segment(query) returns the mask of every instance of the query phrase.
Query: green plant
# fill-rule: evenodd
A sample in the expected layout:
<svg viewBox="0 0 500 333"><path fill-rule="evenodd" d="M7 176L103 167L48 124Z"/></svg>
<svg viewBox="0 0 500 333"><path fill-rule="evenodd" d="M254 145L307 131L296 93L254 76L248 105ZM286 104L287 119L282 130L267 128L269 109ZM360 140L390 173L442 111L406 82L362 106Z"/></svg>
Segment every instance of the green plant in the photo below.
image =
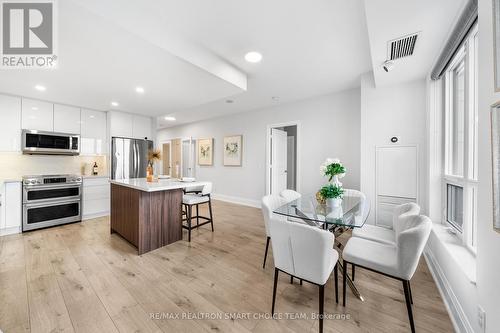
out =
<svg viewBox="0 0 500 333"><path fill-rule="evenodd" d="M344 189L341 187L333 184L329 184L324 186L323 186L320 191L321 196L326 199L331 199L342 198L344 193Z"/></svg>
<svg viewBox="0 0 500 333"><path fill-rule="evenodd" d="M344 166L340 163L332 163L327 165L326 164L324 174L329 177L329 181L331 181L334 176L344 174L346 171Z"/></svg>

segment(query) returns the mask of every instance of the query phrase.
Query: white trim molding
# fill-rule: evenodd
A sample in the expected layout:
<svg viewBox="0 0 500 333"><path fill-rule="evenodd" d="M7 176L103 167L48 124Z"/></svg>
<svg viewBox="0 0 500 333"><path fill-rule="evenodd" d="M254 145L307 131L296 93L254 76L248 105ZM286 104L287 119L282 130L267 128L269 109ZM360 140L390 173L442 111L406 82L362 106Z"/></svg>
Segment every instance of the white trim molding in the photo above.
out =
<svg viewBox="0 0 500 333"><path fill-rule="evenodd" d="M424 252L424 257L430 272L434 280L439 291L456 332L475 333L460 303L438 262L429 247L427 246Z"/></svg>
<svg viewBox="0 0 500 333"><path fill-rule="evenodd" d="M213 193L212 196L213 199L230 203L242 205L261 209L261 202L258 200L244 198L240 197L232 196L221 194Z"/></svg>

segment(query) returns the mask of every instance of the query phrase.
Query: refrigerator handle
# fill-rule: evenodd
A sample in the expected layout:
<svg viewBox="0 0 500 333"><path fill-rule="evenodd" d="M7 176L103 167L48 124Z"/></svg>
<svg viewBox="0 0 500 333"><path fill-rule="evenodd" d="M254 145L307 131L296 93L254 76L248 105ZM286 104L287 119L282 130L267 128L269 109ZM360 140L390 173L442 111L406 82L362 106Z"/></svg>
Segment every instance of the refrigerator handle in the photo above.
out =
<svg viewBox="0 0 500 333"><path fill-rule="evenodd" d="M134 174L134 178L139 178L139 172L140 158L138 146L136 139L134 142L134 153L135 163Z"/></svg>

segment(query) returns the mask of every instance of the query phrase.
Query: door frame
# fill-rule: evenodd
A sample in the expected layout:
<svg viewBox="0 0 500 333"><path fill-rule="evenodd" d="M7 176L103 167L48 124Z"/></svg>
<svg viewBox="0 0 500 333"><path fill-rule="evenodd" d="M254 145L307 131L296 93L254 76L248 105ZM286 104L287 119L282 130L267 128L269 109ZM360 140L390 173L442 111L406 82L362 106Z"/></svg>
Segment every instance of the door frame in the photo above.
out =
<svg viewBox="0 0 500 333"><path fill-rule="evenodd" d="M295 156L296 162L296 191L300 193L301 191L301 176L300 178L301 170L301 123L298 119L294 121L285 122L281 123L269 124L268 123L266 131L266 195L269 195L271 192L271 135L271 129L275 128L292 126L296 126L297 130L297 134L296 147L297 152Z"/></svg>
<svg viewBox="0 0 500 333"><path fill-rule="evenodd" d="M184 152L184 148L183 144L185 141L189 141L190 147L192 149L193 145L194 142L194 146L192 154L188 155L189 159L192 163L192 176L196 177L196 157L197 139L194 137L182 137L178 139L182 140L181 141L181 151L180 176L184 178L183 170L184 164L184 158L183 160Z"/></svg>
<svg viewBox="0 0 500 333"><path fill-rule="evenodd" d="M170 139L166 140L163 140L159 142L159 146L158 149L162 149L161 150L163 154L163 144L169 144L169 153L170 159L169 157L170 165L169 164L170 171L170 175L168 176L171 176L172 170L172 162L171 164L172 158L172 140ZM163 174L164 167L163 164L163 159L162 158L160 165L161 171L162 173L160 174Z"/></svg>

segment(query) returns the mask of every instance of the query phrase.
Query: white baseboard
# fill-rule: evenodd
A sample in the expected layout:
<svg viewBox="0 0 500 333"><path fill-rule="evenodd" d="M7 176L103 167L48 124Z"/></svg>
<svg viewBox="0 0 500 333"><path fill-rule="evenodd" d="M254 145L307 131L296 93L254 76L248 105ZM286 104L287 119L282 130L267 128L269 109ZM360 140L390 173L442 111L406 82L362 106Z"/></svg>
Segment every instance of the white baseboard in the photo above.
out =
<svg viewBox="0 0 500 333"><path fill-rule="evenodd" d="M109 216L110 214L109 210L108 212L103 212L92 214L83 215L82 217L82 221L88 220L96 218L104 217L105 216Z"/></svg>
<svg viewBox="0 0 500 333"><path fill-rule="evenodd" d="M8 228L0 229L0 236L12 235L13 234L21 233L21 227L12 227Z"/></svg>
<svg viewBox="0 0 500 333"><path fill-rule="evenodd" d="M454 293L439 264L433 254L431 250L427 248L424 252L424 257L427 263L427 265L436 284L449 314L453 325L456 332L475 333L458 299Z"/></svg>
<svg viewBox="0 0 500 333"><path fill-rule="evenodd" d="M256 208L261 208L261 204L259 200L256 200L238 197L234 196L230 196L226 195L213 193L212 196L213 199L227 202L237 204L243 205Z"/></svg>

